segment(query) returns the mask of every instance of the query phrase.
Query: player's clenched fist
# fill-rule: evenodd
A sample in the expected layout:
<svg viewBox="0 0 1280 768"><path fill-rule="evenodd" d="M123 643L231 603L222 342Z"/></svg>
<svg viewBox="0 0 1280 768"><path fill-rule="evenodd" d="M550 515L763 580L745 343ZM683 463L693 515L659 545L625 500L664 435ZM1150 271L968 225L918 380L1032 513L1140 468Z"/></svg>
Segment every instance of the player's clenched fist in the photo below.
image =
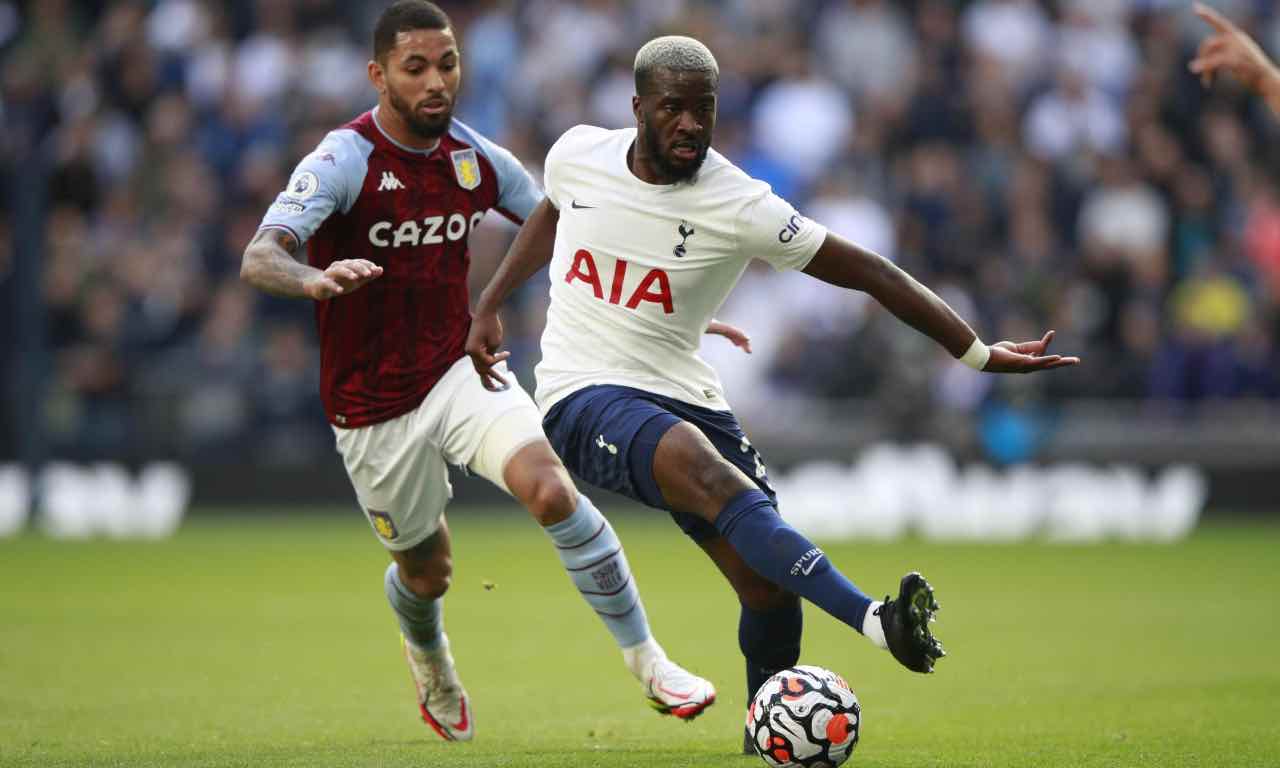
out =
<svg viewBox="0 0 1280 768"><path fill-rule="evenodd" d="M363 259L352 259L334 261L323 271L308 281L306 288L307 295L314 300L321 301L352 292L382 275L383 267Z"/></svg>

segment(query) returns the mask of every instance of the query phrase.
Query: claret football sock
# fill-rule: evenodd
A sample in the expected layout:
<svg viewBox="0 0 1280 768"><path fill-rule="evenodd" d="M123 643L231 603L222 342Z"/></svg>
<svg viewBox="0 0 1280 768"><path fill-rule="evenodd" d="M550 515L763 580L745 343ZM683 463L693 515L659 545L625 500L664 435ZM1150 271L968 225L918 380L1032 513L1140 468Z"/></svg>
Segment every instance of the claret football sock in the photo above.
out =
<svg viewBox="0 0 1280 768"><path fill-rule="evenodd" d="M404 585L399 576L397 563L392 562L386 570L384 582L386 594L390 604L398 619L402 633L408 643L422 651L432 650L440 644L443 630L443 598L425 599L417 596Z"/></svg>
<svg viewBox="0 0 1280 768"><path fill-rule="evenodd" d="M621 648L636 646L650 638L651 634L639 592L633 578L620 541L609 523L584 494L579 494L579 500L574 512L567 519L544 528L555 545L562 564L580 593L605 624Z"/></svg>
<svg viewBox="0 0 1280 768"><path fill-rule="evenodd" d="M839 620L859 631L863 632L863 620L872 601L831 564L825 553L781 518L768 496L758 489L749 489L731 498L714 521L717 529L755 571L779 586L803 597Z"/></svg>

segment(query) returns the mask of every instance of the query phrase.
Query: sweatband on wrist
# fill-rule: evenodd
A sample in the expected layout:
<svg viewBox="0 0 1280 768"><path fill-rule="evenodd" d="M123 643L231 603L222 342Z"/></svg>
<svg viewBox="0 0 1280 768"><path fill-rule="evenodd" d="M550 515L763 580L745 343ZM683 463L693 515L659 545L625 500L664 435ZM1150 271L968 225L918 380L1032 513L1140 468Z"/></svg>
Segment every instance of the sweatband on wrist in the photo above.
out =
<svg viewBox="0 0 1280 768"><path fill-rule="evenodd" d="M959 359L961 362L977 371L982 371L990 358L990 348L979 338L975 337L975 339L967 350Z"/></svg>

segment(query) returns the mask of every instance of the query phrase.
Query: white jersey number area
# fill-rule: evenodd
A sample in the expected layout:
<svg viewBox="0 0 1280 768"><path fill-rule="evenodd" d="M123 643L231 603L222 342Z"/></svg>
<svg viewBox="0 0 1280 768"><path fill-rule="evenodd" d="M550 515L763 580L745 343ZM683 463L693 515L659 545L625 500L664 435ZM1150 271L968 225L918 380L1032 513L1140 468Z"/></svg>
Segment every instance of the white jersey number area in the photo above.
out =
<svg viewBox="0 0 1280 768"><path fill-rule="evenodd" d="M752 259L763 259L779 270L804 268L826 236L826 229L802 217L764 183L749 177L712 149L695 181L665 186L648 184L635 177L625 163L635 129L613 131L578 125L560 138L545 159L545 193L560 212L551 270L551 302L542 343L543 360L537 368L537 401L544 412L572 392L597 383L629 386L716 410L729 409L718 375L696 353L706 327Z"/></svg>

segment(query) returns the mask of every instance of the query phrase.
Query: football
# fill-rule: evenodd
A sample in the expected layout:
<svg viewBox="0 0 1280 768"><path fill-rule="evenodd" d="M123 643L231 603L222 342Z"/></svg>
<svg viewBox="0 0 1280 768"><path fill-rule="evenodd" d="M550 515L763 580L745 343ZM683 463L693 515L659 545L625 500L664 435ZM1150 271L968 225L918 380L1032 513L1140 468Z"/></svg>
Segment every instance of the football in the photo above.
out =
<svg viewBox="0 0 1280 768"><path fill-rule="evenodd" d="M857 697L842 677L822 667L801 665L778 672L761 686L748 709L746 729L765 764L776 768L834 768L848 761L859 739L861 710Z"/></svg>

